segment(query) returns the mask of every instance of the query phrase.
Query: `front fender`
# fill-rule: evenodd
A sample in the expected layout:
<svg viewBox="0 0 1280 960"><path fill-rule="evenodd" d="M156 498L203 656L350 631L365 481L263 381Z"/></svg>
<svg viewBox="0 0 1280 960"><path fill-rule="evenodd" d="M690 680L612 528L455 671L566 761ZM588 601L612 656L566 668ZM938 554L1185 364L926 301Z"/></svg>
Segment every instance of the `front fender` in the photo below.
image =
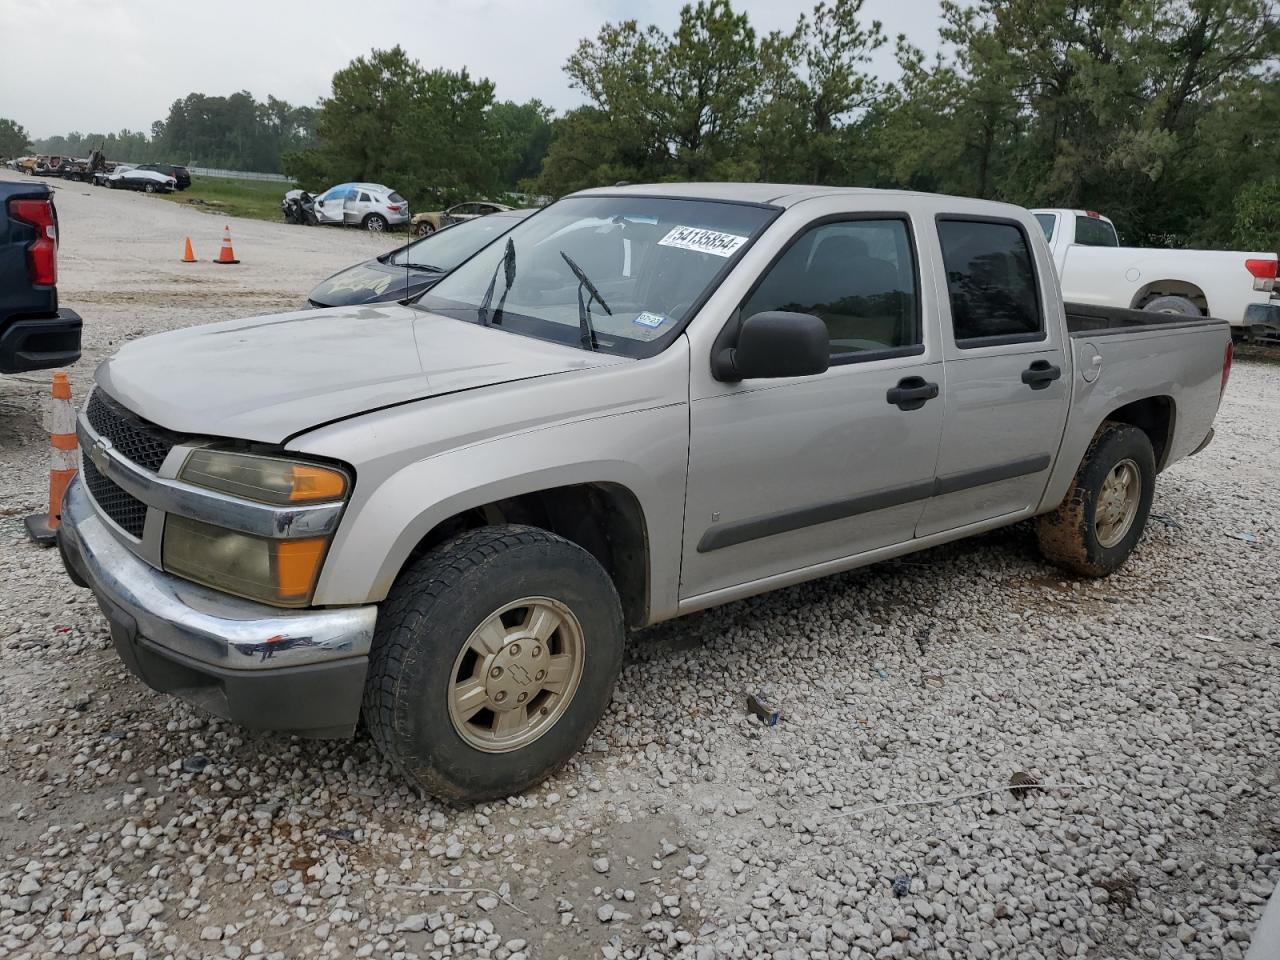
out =
<svg viewBox="0 0 1280 960"><path fill-rule="evenodd" d="M314 598L317 605L358 604L383 600L411 552L438 524L457 514L499 500L558 487L588 483L611 483L627 488L639 503L648 530L650 621L674 615L677 605L687 455L688 410L682 403L544 427L480 442L419 460L396 471L349 508L329 552Z"/></svg>

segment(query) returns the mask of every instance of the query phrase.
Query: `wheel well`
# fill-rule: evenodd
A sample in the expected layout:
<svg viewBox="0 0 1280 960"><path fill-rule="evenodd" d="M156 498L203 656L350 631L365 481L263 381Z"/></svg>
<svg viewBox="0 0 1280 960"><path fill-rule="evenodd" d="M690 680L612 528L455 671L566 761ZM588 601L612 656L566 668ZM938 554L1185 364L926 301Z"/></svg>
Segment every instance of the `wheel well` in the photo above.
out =
<svg viewBox="0 0 1280 960"><path fill-rule="evenodd" d="M1141 287L1135 295L1131 303L1131 308L1140 309L1148 302L1160 296L1178 296L1188 299L1196 305L1204 316L1209 314L1207 298L1202 289L1195 284L1180 280L1165 279L1151 282Z"/></svg>
<svg viewBox="0 0 1280 960"><path fill-rule="evenodd" d="M1125 423L1137 427L1145 432L1152 444L1157 470L1164 468L1175 425L1175 405L1173 399L1167 396L1158 396L1135 401L1107 414L1107 420Z"/></svg>
<svg viewBox="0 0 1280 960"><path fill-rule="evenodd" d="M467 530L494 524L513 523L537 527L551 531L587 550L605 568L619 593L628 627L637 628L647 624L649 602L647 529L640 504L630 490L613 483L590 483L542 490L478 506L454 515L436 525L416 546L406 561L406 565L433 548Z"/></svg>

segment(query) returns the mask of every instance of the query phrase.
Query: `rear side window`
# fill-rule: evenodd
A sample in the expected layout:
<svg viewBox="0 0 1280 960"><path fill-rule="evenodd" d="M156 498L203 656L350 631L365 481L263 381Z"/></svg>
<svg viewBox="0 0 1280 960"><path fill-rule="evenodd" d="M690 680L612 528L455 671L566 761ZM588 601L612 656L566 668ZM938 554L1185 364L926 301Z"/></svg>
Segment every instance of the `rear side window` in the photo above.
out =
<svg viewBox="0 0 1280 960"><path fill-rule="evenodd" d="M360 192L358 200L361 202L371 202L370 195L364 192Z"/></svg>
<svg viewBox="0 0 1280 960"><path fill-rule="evenodd" d="M1053 235L1055 230L1057 219L1056 215L1050 214L1036 213L1034 216L1041 228L1047 241L1052 241Z"/></svg>
<svg viewBox="0 0 1280 960"><path fill-rule="evenodd" d="M997 342L1022 342L1042 339L1045 333L1039 302L1036 275L1027 239L1020 227L1012 223L970 220L940 219L937 225L947 279L955 341L962 348L973 348Z"/></svg>
<svg viewBox="0 0 1280 960"><path fill-rule="evenodd" d="M1076 233L1075 242L1079 245L1092 246L1115 247L1119 246L1118 237L1114 228L1111 224L1099 218L1084 216L1076 216Z"/></svg>
<svg viewBox="0 0 1280 960"><path fill-rule="evenodd" d="M808 228L774 263L742 306L741 319L766 311L800 312L818 316L828 327L832 362L849 362L858 359L858 355L921 345L916 267L907 222L901 219L869 219L828 223Z"/></svg>

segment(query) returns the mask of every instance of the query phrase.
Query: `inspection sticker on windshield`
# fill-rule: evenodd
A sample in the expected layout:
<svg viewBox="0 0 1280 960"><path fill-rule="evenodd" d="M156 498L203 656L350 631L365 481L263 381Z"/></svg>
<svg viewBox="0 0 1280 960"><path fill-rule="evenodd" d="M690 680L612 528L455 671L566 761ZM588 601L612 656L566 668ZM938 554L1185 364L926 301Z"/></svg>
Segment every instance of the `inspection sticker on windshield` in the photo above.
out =
<svg viewBox="0 0 1280 960"><path fill-rule="evenodd" d="M660 327L668 319L666 315L653 313L646 311L640 313L634 318L633 323L638 324L653 329Z"/></svg>
<svg viewBox="0 0 1280 960"><path fill-rule="evenodd" d="M672 229L658 244L683 249L712 254L727 258L731 256L747 241L748 237L687 226L679 226Z"/></svg>

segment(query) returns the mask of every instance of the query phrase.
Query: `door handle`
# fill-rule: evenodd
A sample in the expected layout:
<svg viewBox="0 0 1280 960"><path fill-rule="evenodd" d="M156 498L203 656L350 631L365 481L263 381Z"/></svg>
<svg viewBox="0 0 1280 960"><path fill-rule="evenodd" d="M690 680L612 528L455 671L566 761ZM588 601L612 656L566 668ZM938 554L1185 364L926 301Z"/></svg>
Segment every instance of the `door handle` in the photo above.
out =
<svg viewBox="0 0 1280 960"><path fill-rule="evenodd" d="M1060 367L1052 364L1046 360L1036 360L1021 375L1021 381L1035 390L1047 388L1050 383L1058 379L1061 375Z"/></svg>
<svg viewBox="0 0 1280 960"><path fill-rule="evenodd" d="M896 406L905 411L919 409L929 400L938 397L939 389L936 383L928 382L918 376L910 376L900 380L896 386L888 390L886 396L887 402Z"/></svg>

